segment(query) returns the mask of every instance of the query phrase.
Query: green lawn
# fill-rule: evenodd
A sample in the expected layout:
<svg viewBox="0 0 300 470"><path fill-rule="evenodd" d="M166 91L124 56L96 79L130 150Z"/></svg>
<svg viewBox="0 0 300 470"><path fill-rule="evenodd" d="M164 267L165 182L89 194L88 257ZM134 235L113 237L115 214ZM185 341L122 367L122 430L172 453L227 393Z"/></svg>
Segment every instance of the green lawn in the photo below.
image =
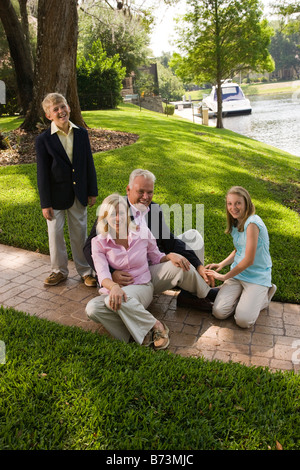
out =
<svg viewBox="0 0 300 470"><path fill-rule="evenodd" d="M224 198L227 190L233 185L242 185L249 190L259 214L267 225L269 231L273 266L273 280L278 287L275 300L299 302L300 240L299 207L299 175L300 159L279 150L224 129L220 130L191 123L175 116L167 116L138 108L132 105L123 105L117 110L84 112L84 118L90 127L98 127L135 133L140 136L136 144L115 150L96 154L94 158L97 171L99 191L98 204L110 193L116 191L124 194L130 172L135 168L142 167L153 171L157 178L154 200L161 204L178 204L183 208L185 204L192 204L194 227L196 223L196 204L204 204L205 263L221 261L233 248L231 237L224 234L225 224ZM47 227L40 210L36 179L36 164L0 167L0 242L48 254ZM96 209L92 207L89 211L89 229L95 220ZM11 120L3 120L2 127L7 127ZM20 122L13 119L14 126Z"/></svg>
<svg viewBox="0 0 300 470"><path fill-rule="evenodd" d="M294 81L288 81L264 83L242 84L243 91L247 95L263 95L274 94L274 93L278 94L287 93L291 94L296 93L300 86L300 80L296 80Z"/></svg>
<svg viewBox="0 0 300 470"><path fill-rule="evenodd" d="M168 450L274 450L281 447L285 450L300 450L300 425L299 376L291 372L272 372L264 368L181 357L165 351L155 352L132 343L128 344L73 327L64 326L10 309L0 308L0 339L6 347L6 362L0 366L0 450ZM173 117L167 117L127 105L113 111L85 112L84 117L89 125L140 134L135 145L94 155L99 181L99 202L112 191L124 193L130 171L136 167L146 167L156 174L155 200L160 203L177 204L205 204L205 230L206 262L219 261L232 249L231 237L224 234L225 224L224 201L225 192L232 184L240 184L249 189L259 213L269 229L274 267L274 280L278 286L276 299L299 303L299 221L297 196L299 176L299 159L267 146L228 131L204 127ZM37 192L35 164L0 168L0 242L48 253L46 224L42 217ZM89 210L89 227L94 222L96 208ZM0 121L5 126L18 124L9 119Z"/></svg>
<svg viewBox="0 0 300 470"><path fill-rule="evenodd" d="M261 95L275 94L283 93L287 93L291 94L295 93L299 90L300 86L300 81L294 81L262 83L256 83L246 84L242 83L241 86L246 96ZM211 89L204 89L200 90L186 91L186 98L190 95L192 100L201 100L210 93Z"/></svg>
<svg viewBox="0 0 300 470"><path fill-rule="evenodd" d="M164 351L155 352L134 343L128 344L76 328L63 326L0 307L0 338L6 343L6 364L0 364L0 450L134 450L275 450L280 444L284 450L300 450L300 417L299 376L293 373L271 372L262 368L248 367L238 364L181 357Z"/></svg>

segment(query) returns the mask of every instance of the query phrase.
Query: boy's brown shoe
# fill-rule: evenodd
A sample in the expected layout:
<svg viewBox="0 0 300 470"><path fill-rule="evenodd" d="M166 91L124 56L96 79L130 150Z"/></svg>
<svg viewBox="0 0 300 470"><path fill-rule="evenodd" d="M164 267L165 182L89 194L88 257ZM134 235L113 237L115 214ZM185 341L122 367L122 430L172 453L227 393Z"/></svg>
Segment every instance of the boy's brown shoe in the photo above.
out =
<svg viewBox="0 0 300 470"><path fill-rule="evenodd" d="M96 287L97 285L97 281L94 277L90 275L85 275L87 276L82 276L82 280L87 287Z"/></svg>
<svg viewBox="0 0 300 470"><path fill-rule="evenodd" d="M60 272L57 273L53 271L49 277L45 279L44 284L50 286L54 286L58 284L64 280L67 279L67 276L65 276Z"/></svg>

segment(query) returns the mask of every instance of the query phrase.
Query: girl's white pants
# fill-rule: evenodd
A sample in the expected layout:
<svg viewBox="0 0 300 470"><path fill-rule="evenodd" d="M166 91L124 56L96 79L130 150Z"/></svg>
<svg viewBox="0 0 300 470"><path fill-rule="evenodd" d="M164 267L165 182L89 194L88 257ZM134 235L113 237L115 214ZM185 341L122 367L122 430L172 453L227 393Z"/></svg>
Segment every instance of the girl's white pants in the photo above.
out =
<svg viewBox="0 0 300 470"><path fill-rule="evenodd" d="M212 314L219 319L225 319L235 312L234 317L237 325L243 328L248 328L254 325L261 311L269 305L269 301L268 294L269 288L267 287L231 278L224 282L214 302Z"/></svg>

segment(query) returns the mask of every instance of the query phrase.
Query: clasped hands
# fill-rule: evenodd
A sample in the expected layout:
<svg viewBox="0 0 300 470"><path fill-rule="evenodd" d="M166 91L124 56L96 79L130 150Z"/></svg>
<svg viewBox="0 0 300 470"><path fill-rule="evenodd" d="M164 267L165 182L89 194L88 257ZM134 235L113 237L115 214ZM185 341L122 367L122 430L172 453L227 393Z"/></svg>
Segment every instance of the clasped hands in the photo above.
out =
<svg viewBox="0 0 300 470"><path fill-rule="evenodd" d="M127 296L125 292L122 288L133 283L134 279L130 274L125 271L115 270L112 274L112 279L116 284L111 288L109 296L109 304L112 309L116 310L120 308L122 301L127 301ZM202 265L198 265L197 271L201 277L205 280L206 283L212 287L214 287L215 271L211 271L212 268L218 265L209 265L205 267ZM185 271L188 271L190 268L190 263L188 259L181 255L176 253L169 253L168 258L174 265L179 267ZM209 270L205 269L209 267Z"/></svg>
<svg viewBox="0 0 300 470"><path fill-rule="evenodd" d="M225 275L219 273L219 271L224 267L217 263L212 263L205 266L205 271L207 275L211 278L223 281L225 280Z"/></svg>

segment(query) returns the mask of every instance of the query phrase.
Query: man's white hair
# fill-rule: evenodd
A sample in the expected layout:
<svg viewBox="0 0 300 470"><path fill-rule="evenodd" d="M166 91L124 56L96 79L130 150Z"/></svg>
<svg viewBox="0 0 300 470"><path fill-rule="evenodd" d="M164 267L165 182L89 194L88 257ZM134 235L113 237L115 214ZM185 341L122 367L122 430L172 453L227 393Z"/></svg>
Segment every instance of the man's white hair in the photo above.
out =
<svg viewBox="0 0 300 470"><path fill-rule="evenodd" d="M148 170L140 169L134 169L130 175L129 180L129 187L132 188L133 182L136 177L142 176L147 179L151 180L153 183L154 185L156 178L154 174Z"/></svg>

